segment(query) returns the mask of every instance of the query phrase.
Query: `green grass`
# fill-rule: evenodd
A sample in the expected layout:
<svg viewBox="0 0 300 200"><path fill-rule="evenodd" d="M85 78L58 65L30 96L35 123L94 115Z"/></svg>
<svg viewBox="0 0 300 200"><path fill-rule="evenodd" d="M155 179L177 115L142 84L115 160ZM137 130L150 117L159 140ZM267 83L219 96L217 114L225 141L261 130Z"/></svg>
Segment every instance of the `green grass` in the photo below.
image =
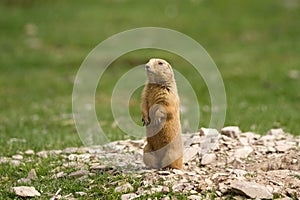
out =
<svg viewBox="0 0 300 200"><path fill-rule="evenodd" d="M127 192L136 192L141 185L141 177L137 177L129 175L123 175L119 173L111 173L107 172L101 173L97 173L84 179L71 177L55 178L51 177L58 172L62 171L68 174L76 170L71 165L67 167L62 164L67 162L61 157L56 156L45 159L41 159L37 157L31 157L32 161L18 166L0 165L0 185L1 189L0 194L0 199L23 199L10 192L10 188L16 186L33 186L42 193L42 196L34 199L49 199L60 190L59 195L64 196L71 194L80 199L120 199L122 193L118 192L114 192L115 188L120 184L129 183L133 186L133 190ZM19 179L27 177L28 172L32 169L35 169L38 179L26 184L17 182ZM174 196L180 197L181 200L185 196L171 191L166 194L156 194L148 195L149 198L153 197ZM81 197L75 192L84 192L87 194ZM139 198L142 199L147 199L145 195ZM10 175L14 173L14 177Z"/></svg>
<svg viewBox="0 0 300 200"><path fill-rule="evenodd" d="M285 1L277 0L255 1L245 1L241 2L236 0L224 1L207 0L199 1L104 1L57 0L51 1L26 0L4 1L0 2L0 138L0 156L8 156L27 149L38 151L44 149L61 149L66 147L82 145L72 121L72 96L73 82L80 65L89 52L99 43L113 34L133 28L147 26L165 27L179 31L197 40L209 53L217 65L223 77L227 98L227 113L225 125L239 125L244 132L251 130L261 134L274 127L281 127L286 131L296 135L300 135L300 103L300 76L291 79L289 74L293 70L300 71L300 35L299 19L300 15L300 5L289 7ZM117 80L127 71L134 66L145 63L150 57L164 57L172 63L174 68L183 73L192 84L198 96L201 109L201 120L199 126L209 126L210 113L201 108L205 105L210 105L209 93L200 76L195 76L191 66L179 56L173 54L149 49L129 53L117 59L105 73L99 84L96 99L97 114L107 135L111 140L122 139L130 137L112 125L114 120L110 108L111 93ZM130 111L133 119L139 122L140 89L132 97ZM37 27L37 32L32 34L28 33L28 23ZM7 175L15 180L19 175L8 169Z"/></svg>

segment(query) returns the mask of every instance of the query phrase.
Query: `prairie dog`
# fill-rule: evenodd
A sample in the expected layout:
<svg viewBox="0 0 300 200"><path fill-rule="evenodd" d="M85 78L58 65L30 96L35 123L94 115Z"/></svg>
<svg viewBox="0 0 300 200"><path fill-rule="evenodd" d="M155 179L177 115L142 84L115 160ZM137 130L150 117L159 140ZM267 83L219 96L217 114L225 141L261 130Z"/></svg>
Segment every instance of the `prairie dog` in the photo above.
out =
<svg viewBox="0 0 300 200"><path fill-rule="evenodd" d="M182 158L183 154L183 145L181 135L181 131L179 107L179 97L173 71L171 65L164 60L156 58L152 58L145 66L147 81L142 94L142 121L146 128L147 143L144 150L143 160L146 165L153 168L168 168L183 169L183 164Z"/></svg>

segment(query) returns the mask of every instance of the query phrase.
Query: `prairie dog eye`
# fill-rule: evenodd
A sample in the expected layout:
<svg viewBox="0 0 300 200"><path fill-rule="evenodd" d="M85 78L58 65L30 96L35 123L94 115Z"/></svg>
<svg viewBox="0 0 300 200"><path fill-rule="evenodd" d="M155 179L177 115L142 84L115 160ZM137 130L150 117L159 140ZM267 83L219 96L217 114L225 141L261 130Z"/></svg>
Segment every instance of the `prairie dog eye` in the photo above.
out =
<svg viewBox="0 0 300 200"><path fill-rule="evenodd" d="M159 65L163 65L163 62L159 61L158 64Z"/></svg>

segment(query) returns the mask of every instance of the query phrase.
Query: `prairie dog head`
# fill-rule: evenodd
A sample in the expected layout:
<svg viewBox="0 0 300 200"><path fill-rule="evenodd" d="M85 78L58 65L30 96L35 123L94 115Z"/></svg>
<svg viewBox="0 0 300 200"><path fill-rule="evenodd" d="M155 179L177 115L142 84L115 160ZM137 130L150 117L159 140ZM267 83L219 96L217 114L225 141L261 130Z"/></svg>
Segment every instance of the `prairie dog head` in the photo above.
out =
<svg viewBox="0 0 300 200"><path fill-rule="evenodd" d="M165 60L156 58L153 58L149 60L149 61L145 66L146 73L148 78L148 82L150 83L154 83L158 84L167 85L174 82L174 74L171 65L166 61Z"/></svg>

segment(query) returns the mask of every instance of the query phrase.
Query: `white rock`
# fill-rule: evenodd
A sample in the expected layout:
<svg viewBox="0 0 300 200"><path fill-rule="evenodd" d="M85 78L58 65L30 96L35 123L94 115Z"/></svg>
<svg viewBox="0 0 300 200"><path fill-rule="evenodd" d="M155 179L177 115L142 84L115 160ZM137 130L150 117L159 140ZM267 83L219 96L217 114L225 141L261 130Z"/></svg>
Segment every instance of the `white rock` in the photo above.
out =
<svg viewBox="0 0 300 200"><path fill-rule="evenodd" d="M152 186L150 190L152 194L159 193L161 193L163 189L163 186L159 185L154 187L153 188Z"/></svg>
<svg viewBox="0 0 300 200"><path fill-rule="evenodd" d="M75 192L76 195L83 196L87 195L87 193L85 192Z"/></svg>
<svg viewBox="0 0 300 200"><path fill-rule="evenodd" d="M253 148L249 146L245 146L241 148L236 150L234 156L234 157L238 159L239 158L247 158L249 155L250 154L253 152Z"/></svg>
<svg viewBox="0 0 300 200"><path fill-rule="evenodd" d="M89 174L89 171L87 170L81 170L73 172L68 175L70 177L81 177Z"/></svg>
<svg viewBox="0 0 300 200"><path fill-rule="evenodd" d="M10 158L4 157L0 157L0 164L3 163L8 163L10 160Z"/></svg>
<svg viewBox="0 0 300 200"><path fill-rule="evenodd" d="M203 198L201 196L195 195L191 195L187 197L189 200L202 200Z"/></svg>
<svg viewBox="0 0 300 200"><path fill-rule="evenodd" d="M49 153L47 154L52 155L59 155L64 151L60 150L51 150L47 152Z"/></svg>
<svg viewBox="0 0 300 200"><path fill-rule="evenodd" d="M23 156L21 155L14 155L13 154L12 159L17 160L23 160Z"/></svg>
<svg viewBox="0 0 300 200"><path fill-rule="evenodd" d="M297 143L293 142L282 141L284 140L275 142L276 146L275 147L278 152L284 152L289 150L295 147L297 145L295 144Z"/></svg>
<svg viewBox="0 0 300 200"><path fill-rule="evenodd" d="M247 175L245 174L250 174L250 173L244 170L240 169L229 169L227 170L234 174L238 177L241 177Z"/></svg>
<svg viewBox="0 0 300 200"><path fill-rule="evenodd" d="M259 140L255 142L255 145L262 145L266 147L274 147L275 145L275 136L273 135L265 135L263 136L262 136Z"/></svg>
<svg viewBox="0 0 300 200"><path fill-rule="evenodd" d="M24 186L21 186L17 187L13 187L12 190L17 196L26 197L31 197L40 196L41 194L33 187Z"/></svg>
<svg viewBox="0 0 300 200"><path fill-rule="evenodd" d="M61 178L67 176L67 174L65 172L61 171L62 172L58 172L58 173L53 175L51 178L56 178L54 179Z"/></svg>
<svg viewBox="0 0 300 200"><path fill-rule="evenodd" d="M47 151L41 151L37 153L38 158L39 157L46 158L48 157L48 155Z"/></svg>
<svg viewBox="0 0 300 200"><path fill-rule="evenodd" d="M166 176L171 174L171 172L167 170L159 170L161 171L157 171L157 174L161 175Z"/></svg>
<svg viewBox="0 0 300 200"><path fill-rule="evenodd" d="M31 180L35 180L38 179L35 169L31 169L29 173L28 174L27 178Z"/></svg>
<svg viewBox="0 0 300 200"><path fill-rule="evenodd" d="M31 180L28 178L22 178L16 181L19 183L27 183L27 184L31 183Z"/></svg>
<svg viewBox="0 0 300 200"><path fill-rule="evenodd" d="M273 129L269 130L267 134L269 135L273 135L273 136L277 137L281 135L284 135L285 134L282 128L278 128L280 129Z"/></svg>
<svg viewBox="0 0 300 200"><path fill-rule="evenodd" d="M199 132L201 136L208 136L215 135L213 136L218 135L221 134L217 131L219 130L208 128L202 128L204 127L200 128Z"/></svg>
<svg viewBox="0 0 300 200"><path fill-rule="evenodd" d="M240 143L244 146L249 146L249 138L241 137L239 139Z"/></svg>
<svg viewBox="0 0 300 200"><path fill-rule="evenodd" d="M10 164L14 166L19 166L21 164L20 160L12 160L11 159Z"/></svg>
<svg viewBox="0 0 300 200"><path fill-rule="evenodd" d="M36 153L34 151L30 149L31 150L26 150L24 153L27 155L34 155Z"/></svg>
<svg viewBox="0 0 300 200"><path fill-rule="evenodd" d="M117 192L123 193L131 191L134 189L132 185L129 183L124 183L126 184L116 187L114 191Z"/></svg>
<svg viewBox="0 0 300 200"><path fill-rule="evenodd" d="M175 192L182 192L185 187L184 184L180 183L174 183L174 185L172 187L172 191Z"/></svg>
<svg viewBox="0 0 300 200"><path fill-rule="evenodd" d="M240 192L241 192L251 198L256 199L272 199L273 195L270 192L265 186L254 182L240 181L233 181L230 186L231 186L231 188Z"/></svg>
<svg viewBox="0 0 300 200"><path fill-rule="evenodd" d="M243 134L242 132L240 136L243 137L245 137L249 139L250 141L257 140L261 137L261 135L251 132L244 132Z"/></svg>
<svg viewBox="0 0 300 200"><path fill-rule="evenodd" d="M201 161L201 165L207 165L213 163L216 159L216 155L214 153L210 153L208 154L204 154L202 157Z"/></svg>
<svg viewBox="0 0 300 200"><path fill-rule="evenodd" d="M185 173L181 170L175 169L171 170L174 171L172 172L178 175L183 175Z"/></svg>
<svg viewBox="0 0 300 200"><path fill-rule="evenodd" d="M65 154L72 154L77 153L78 149L79 148L74 147L70 147L63 150L64 155Z"/></svg>
<svg viewBox="0 0 300 200"><path fill-rule="evenodd" d="M121 195L121 200L132 200L138 197L138 195L134 193L127 193L129 194L125 194Z"/></svg>
<svg viewBox="0 0 300 200"><path fill-rule="evenodd" d="M241 131L239 127L237 126L227 126L229 127L225 127L221 129L221 134L225 135L232 138L239 138L241 133Z"/></svg>
<svg viewBox="0 0 300 200"><path fill-rule="evenodd" d="M161 192L165 194L165 193L169 193L170 191L169 187L165 186L164 185L161 191Z"/></svg>
<svg viewBox="0 0 300 200"><path fill-rule="evenodd" d="M201 148L199 147L189 147L184 150L184 154L183 159L185 163L191 161L189 160L193 160L199 153L200 151L201 153Z"/></svg>

